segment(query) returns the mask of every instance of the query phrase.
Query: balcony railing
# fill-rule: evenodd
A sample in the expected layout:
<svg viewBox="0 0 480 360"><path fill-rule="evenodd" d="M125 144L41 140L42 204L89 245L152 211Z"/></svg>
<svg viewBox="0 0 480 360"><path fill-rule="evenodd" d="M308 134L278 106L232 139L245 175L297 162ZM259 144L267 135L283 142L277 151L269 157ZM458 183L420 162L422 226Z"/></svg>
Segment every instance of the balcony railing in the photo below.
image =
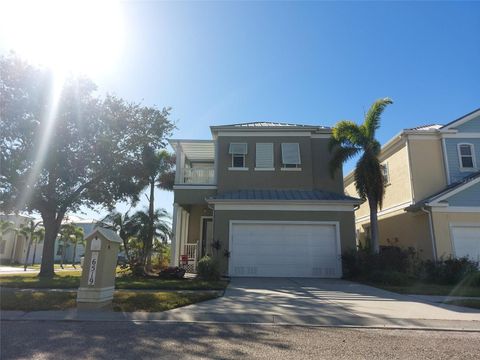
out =
<svg viewBox="0 0 480 360"><path fill-rule="evenodd" d="M206 168L183 168L183 184L214 184L214 167L209 168L205 167Z"/></svg>

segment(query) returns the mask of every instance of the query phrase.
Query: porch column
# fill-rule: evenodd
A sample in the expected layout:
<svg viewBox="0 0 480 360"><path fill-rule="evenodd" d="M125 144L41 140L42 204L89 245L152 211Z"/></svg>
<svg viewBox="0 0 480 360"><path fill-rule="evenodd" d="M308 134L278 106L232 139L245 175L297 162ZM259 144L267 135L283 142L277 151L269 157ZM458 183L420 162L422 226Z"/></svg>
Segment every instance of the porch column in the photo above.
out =
<svg viewBox="0 0 480 360"><path fill-rule="evenodd" d="M172 240L171 249L171 260L170 262L171 266L179 266L180 246L180 239L182 226L182 210L179 205L175 203L173 206L172 227L173 236Z"/></svg>

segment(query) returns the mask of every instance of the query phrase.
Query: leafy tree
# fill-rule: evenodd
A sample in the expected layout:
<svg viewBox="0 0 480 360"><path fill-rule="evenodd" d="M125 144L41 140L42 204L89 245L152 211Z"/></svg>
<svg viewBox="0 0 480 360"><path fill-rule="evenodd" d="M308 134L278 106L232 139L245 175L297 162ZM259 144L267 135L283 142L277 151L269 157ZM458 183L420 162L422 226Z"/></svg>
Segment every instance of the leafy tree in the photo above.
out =
<svg viewBox="0 0 480 360"><path fill-rule="evenodd" d="M0 142L0 210L7 212L17 210L40 213L45 229L45 236L40 277L50 277L54 275L54 244L62 222L67 211L74 212L85 206L90 208L98 204L112 209L116 201L125 200L137 201L143 185L140 177L143 148L147 145L156 150L165 147L165 139L175 127L168 119L169 109L160 110L155 107L146 107L109 95L102 98L95 93L96 87L90 80L82 78L66 78L60 88L54 74L44 69L34 67L11 55L0 58Z"/></svg>
<svg viewBox="0 0 480 360"><path fill-rule="evenodd" d="M374 252L379 252L377 208L382 206L385 186L380 164L378 158L381 148L379 141L375 137L376 131L380 126L380 122L381 116L386 106L393 103L388 97L374 102L366 114L363 124L358 125L350 121L340 121L334 126L330 144L330 150L333 154L330 164L330 168L332 177L336 170L340 168L344 162L360 154L360 156L354 171L355 187L360 197L364 200L368 200L370 211L370 225L372 248Z"/></svg>
<svg viewBox="0 0 480 360"><path fill-rule="evenodd" d="M146 195L149 201L147 231L144 238L144 254L142 261L146 271L151 271L151 256L153 248L153 243L156 231L155 227L155 223L158 222L158 213L155 212L154 197L155 186L156 187L166 190L173 190L175 158L173 154L171 154L164 150L156 152L152 147L148 145L144 147L142 159L144 180L149 190L149 195Z"/></svg>

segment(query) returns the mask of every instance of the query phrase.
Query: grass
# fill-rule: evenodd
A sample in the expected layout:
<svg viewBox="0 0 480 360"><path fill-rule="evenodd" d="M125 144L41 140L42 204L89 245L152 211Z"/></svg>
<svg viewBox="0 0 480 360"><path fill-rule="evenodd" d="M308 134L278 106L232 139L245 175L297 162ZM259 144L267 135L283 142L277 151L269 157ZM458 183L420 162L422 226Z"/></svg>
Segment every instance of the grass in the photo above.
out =
<svg viewBox="0 0 480 360"><path fill-rule="evenodd" d="M137 277L126 275L117 277L115 284L117 289L154 290L224 290L229 282L224 280L213 281L209 281L198 279L162 279ZM55 277L51 279L44 279L40 278L35 274L30 273L9 275L0 275L0 284L2 287L15 288L34 288L41 289L52 288L61 289L78 288L80 281L81 272L75 271L64 271L56 273Z"/></svg>
<svg viewBox="0 0 480 360"><path fill-rule="evenodd" d="M444 302L447 304L454 305L455 305L473 308L478 309L480 309L480 299L463 299L459 300L452 300Z"/></svg>
<svg viewBox="0 0 480 360"><path fill-rule="evenodd" d="M113 301L113 310L118 311L131 312L135 311L158 312L172 309L215 298L219 296L219 293L209 292L197 292L193 293L175 292L138 292L120 291L115 293ZM18 291L2 291L0 294L0 310L7 310L33 311L50 310L63 310L76 307L76 292L72 292L28 291L24 292Z"/></svg>
<svg viewBox="0 0 480 360"><path fill-rule="evenodd" d="M400 285L389 285L367 282L366 284L386 290L403 294L428 295L453 296L476 297L480 297L480 287L464 285L444 285L420 282L417 282L412 284L399 286Z"/></svg>

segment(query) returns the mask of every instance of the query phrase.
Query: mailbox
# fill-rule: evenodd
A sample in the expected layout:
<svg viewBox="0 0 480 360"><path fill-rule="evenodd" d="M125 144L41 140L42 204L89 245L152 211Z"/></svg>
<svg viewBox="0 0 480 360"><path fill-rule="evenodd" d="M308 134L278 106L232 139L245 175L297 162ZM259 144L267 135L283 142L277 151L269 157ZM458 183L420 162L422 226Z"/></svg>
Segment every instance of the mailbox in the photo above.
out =
<svg viewBox="0 0 480 360"><path fill-rule="evenodd" d="M78 308L93 309L109 308L111 304L115 287L115 282L117 259L120 245L123 241L116 232L105 228L97 227L85 239L86 245L80 285L77 294L77 304Z"/></svg>

